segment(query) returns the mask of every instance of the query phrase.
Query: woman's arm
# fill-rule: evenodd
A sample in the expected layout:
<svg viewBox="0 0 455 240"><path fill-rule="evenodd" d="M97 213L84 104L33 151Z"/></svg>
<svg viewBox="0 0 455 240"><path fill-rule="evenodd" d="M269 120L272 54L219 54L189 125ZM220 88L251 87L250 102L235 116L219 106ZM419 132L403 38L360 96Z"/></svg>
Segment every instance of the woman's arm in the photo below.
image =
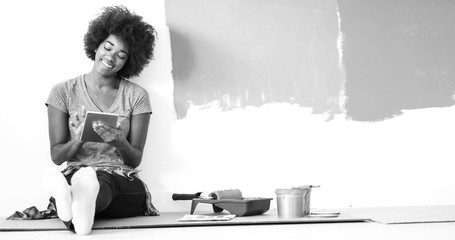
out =
<svg viewBox="0 0 455 240"><path fill-rule="evenodd" d="M77 140L78 138L73 139L70 141L68 141L70 135L68 125L68 114L63 112L56 108L49 105L48 108L48 118L49 130L50 148L52 161L57 165L60 165L74 156L84 143ZM76 132L81 132L76 129L82 129L82 124L76 122L77 126L75 124ZM82 115L86 115L83 112Z"/></svg>
<svg viewBox="0 0 455 240"><path fill-rule="evenodd" d="M141 163L143 151L145 144L147 136L149 123L150 119L150 113L145 113L143 114L132 115L131 120L129 136L127 140L123 133L119 130L100 123L94 126L94 130L99 134L104 141L116 147L117 151L124 161L125 164L133 168L138 167Z"/></svg>

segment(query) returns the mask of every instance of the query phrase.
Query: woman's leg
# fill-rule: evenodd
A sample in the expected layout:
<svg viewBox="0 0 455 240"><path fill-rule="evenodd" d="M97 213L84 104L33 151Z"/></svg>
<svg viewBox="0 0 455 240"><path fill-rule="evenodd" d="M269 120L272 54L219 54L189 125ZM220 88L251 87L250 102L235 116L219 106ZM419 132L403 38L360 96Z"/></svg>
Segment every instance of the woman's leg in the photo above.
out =
<svg viewBox="0 0 455 240"><path fill-rule="evenodd" d="M73 216L72 215L72 208L71 210L72 203L71 188L67 181L61 172L54 168L46 168L44 174L44 187L49 193L53 197L54 197L57 210L57 215L62 221L67 222L71 220Z"/></svg>
<svg viewBox="0 0 455 240"><path fill-rule="evenodd" d="M114 194L113 185L114 184L111 179L110 174L104 171L97 171L97 178L99 182L100 186L99 192L96 201L96 213L101 212L107 208L110 205L115 193Z"/></svg>
<svg viewBox="0 0 455 240"><path fill-rule="evenodd" d="M96 201L100 186L94 169L90 167L80 168L72 177L71 180L72 206L72 216L73 214L72 222L74 226L75 230L77 234L84 235L89 234L92 228L94 220Z"/></svg>
<svg viewBox="0 0 455 240"><path fill-rule="evenodd" d="M128 217L140 215L144 213L146 197L145 188L141 180L136 178L132 181L116 174L112 174L102 171L95 172L93 168L89 167L85 167L72 174L65 177L56 169L47 174L50 180L45 183L52 190L51 194L56 200L57 209L59 218L64 221L69 230L74 231L78 234L86 234L90 233L93 223L95 213L100 216L107 217Z"/></svg>
<svg viewBox="0 0 455 240"><path fill-rule="evenodd" d="M127 179L126 178L116 174L110 174L106 172L100 171L97 174L100 185L100 193L97 200L97 216L104 217L112 217L116 218L138 216L144 213L146 197L145 188L141 180L136 178L132 181ZM103 188L109 189L113 192L110 199L108 194L102 192L104 192Z"/></svg>

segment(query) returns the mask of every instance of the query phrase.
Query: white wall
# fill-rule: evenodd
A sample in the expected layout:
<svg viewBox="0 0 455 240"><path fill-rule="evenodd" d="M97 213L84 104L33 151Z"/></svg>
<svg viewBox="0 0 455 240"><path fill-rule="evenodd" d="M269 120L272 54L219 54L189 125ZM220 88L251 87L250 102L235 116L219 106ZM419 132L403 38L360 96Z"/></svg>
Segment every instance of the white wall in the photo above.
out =
<svg viewBox="0 0 455 240"><path fill-rule="evenodd" d="M155 155L151 146L160 148L162 145L157 137L167 134L168 127L162 128L173 122L172 101L172 85L169 35L165 24L164 1L94 1L90 0L76 1L58 1L46 0L42 1L21 0L2 3L2 13L0 17L0 26L2 33L0 44L4 50L1 60L3 83L1 88L0 101L2 112L0 125L4 127L2 132L1 151L2 169L9 169L0 176L0 199L3 204L0 208L0 217L35 204L41 209L47 206L48 197L42 193L41 184L42 168L53 165L50 158L47 119L47 110L44 104L52 86L60 82L91 71L92 63L85 55L83 47L83 37L86 32L89 22L105 6L126 3L130 9L143 16L146 21L154 25L159 33L159 40L156 51L156 58L143 73L140 79L134 80L149 90L153 107L156 112L152 118L146 156L144 158L144 167L151 167L150 155Z"/></svg>
<svg viewBox="0 0 455 240"><path fill-rule="evenodd" d="M127 6L134 10L157 28L159 36L155 59L136 81L149 91L154 109L140 175L149 185L156 207L163 211L188 211L190 202L173 202L170 195L175 192L194 192L215 189L240 188L246 196L273 197L275 188L319 183L321 188L313 191L313 207L325 207L452 204L455 200L455 178L452 172L452 135L448 130L455 120L454 107L407 111L401 116L380 122L368 123L348 120L342 115L337 115L334 120L326 121L327 116L311 114L311 110L288 104L268 104L261 107L250 107L222 112L215 106L191 106L186 119L177 120L174 113L169 30L165 27L164 1L128 1ZM90 71L92 62L84 55L82 39L88 23L101 7L126 1L18 1L2 4L5 10L0 17L3 78L0 97L2 114L0 120L2 126L1 159L3 172L0 176L0 216L10 215L14 211L33 205L41 209L46 207L48 196L42 193L40 180L42 168L52 165L49 152L47 117L44 103L52 86L59 82Z"/></svg>

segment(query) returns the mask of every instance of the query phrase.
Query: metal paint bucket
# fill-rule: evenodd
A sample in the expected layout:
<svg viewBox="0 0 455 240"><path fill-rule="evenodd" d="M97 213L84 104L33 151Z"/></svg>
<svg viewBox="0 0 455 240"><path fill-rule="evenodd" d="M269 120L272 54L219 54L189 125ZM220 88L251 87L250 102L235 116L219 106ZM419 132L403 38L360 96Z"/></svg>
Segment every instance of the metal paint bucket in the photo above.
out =
<svg viewBox="0 0 455 240"><path fill-rule="evenodd" d="M305 186L301 187L288 189L276 189L275 193L276 193L278 217L281 218L300 218L306 216L310 214L310 202L311 190L312 186Z"/></svg>

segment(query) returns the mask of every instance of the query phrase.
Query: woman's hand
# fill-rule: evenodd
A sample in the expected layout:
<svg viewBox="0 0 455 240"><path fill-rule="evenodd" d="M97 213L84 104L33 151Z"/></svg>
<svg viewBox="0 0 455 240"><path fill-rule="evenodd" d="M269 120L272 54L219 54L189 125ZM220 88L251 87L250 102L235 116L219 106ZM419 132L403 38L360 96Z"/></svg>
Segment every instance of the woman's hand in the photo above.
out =
<svg viewBox="0 0 455 240"><path fill-rule="evenodd" d="M92 126L94 130L103 140L105 142L115 146L116 144L125 140L127 140L126 139L122 130L121 131L121 126L118 122L117 127L113 127L103 123L104 122L94 122Z"/></svg>
<svg viewBox="0 0 455 240"><path fill-rule="evenodd" d="M75 139L78 141L80 141L81 136L85 121L86 114L86 110L84 106L83 105L81 109L79 112L75 112L72 119L73 119L70 123L70 125L73 130L75 134Z"/></svg>
<svg viewBox="0 0 455 240"><path fill-rule="evenodd" d="M82 146L84 144L79 139L83 127L83 123L85 120L85 108L82 108L80 112L75 113L71 113L71 117L67 113L62 111L50 105L48 107L48 115L49 133L51 156L52 160L55 164L60 165L74 157ZM75 130L76 134L74 138L70 140L70 128ZM67 123L70 118L70 124Z"/></svg>
<svg viewBox="0 0 455 240"><path fill-rule="evenodd" d="M94 126L94 129L101 137L105 141L116 148L116 152L120 155L126 165L135 168L139 166L141 162L142 158L142 153L145 144L148 131L148 127L150 119L150 113L141 113L143 114L132 115L130 122L130 129L129 133L125 133L119 129L121 129L120 124L117 124L117 127L110 127L105 124L98 125Z"/></svg>

